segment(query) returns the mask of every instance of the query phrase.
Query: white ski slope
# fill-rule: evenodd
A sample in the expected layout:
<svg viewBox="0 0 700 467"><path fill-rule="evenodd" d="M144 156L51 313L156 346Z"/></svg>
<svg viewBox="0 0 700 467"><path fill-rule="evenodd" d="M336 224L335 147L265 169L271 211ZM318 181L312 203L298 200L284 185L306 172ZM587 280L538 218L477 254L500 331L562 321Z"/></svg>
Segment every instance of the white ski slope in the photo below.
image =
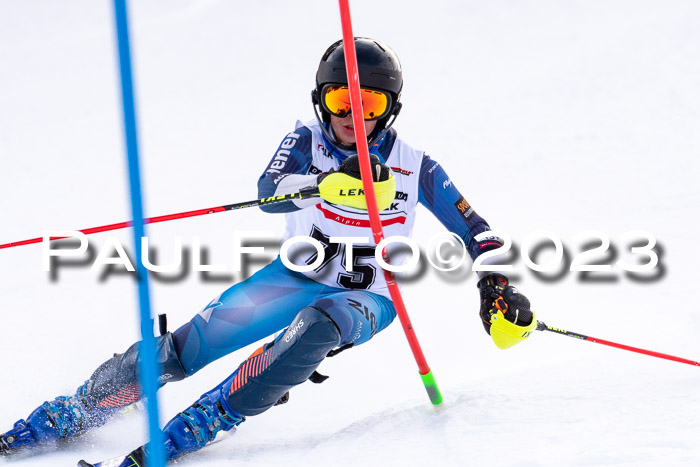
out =
<svg viewBox="0 0 700 467"><path fill-rule="evenodd" d="M697 306L700 124L700 4L693 1L614 0L609 2L525 0L420 2L352 0L355 34L384 40L395 49L404 64L404 108L396 124L399 134L440 162L474 209L521 245L528 234L543 229L556 234L572 254L578 252L577 232L605 231L623 258L632 258L621 235L634 229L653 233L662 247L662 279L638 283L614 267L615 282L583 282L571 271L558 281L544 282L517 260L517 285L530 298L539 318L554 326L700 361L700 320ZM538 333L521 345L502 352L490 342L477 317L478 295L473 274L463 271L444 275L429 269L423 278L402 287L410 315L446 400L438 412L429 404L398 322L367 344L323 363L319 371L332 377L322 385L305 384L292 392L290 403L248 420L236 433L177 463L182 466L271 465L602 466L700 466L700 368L629 353L548 333ZM221 0L131 1L131 20L146 215L159 215L254 199L258 176L295 119L313 119L309 96L320 54L341 35L336 1L229 2ZM0 7L0 244L38 236L46 229L78 229L127 220L129 215L111 1L3 0ZM60 269L55 282L41 269L41 245L0 250L0 431L44 401L73 391L100 363L138 339L134 285L125 273L102 279L87 266ZM283 229L283 217L249 210L152 225L147 232L166 262L176 235L187 245L198 235L215 263L230 264L232 233L237 230ZM143 417L136 414L99 429L58 453L0 461L7 466L72 466L81 458L94 461L123 454L146 440ZM242 274L206 282L190 271L182 281L151 281L153 310L168 313L171 330L183 323ZM159 392L163 422L222 380L252 351L252 345ZM443 227L421 208L414 237L423 245ZM99 250L111 235L99 234L89 240ZM129 231L112 234L128 246Z"/></svg>

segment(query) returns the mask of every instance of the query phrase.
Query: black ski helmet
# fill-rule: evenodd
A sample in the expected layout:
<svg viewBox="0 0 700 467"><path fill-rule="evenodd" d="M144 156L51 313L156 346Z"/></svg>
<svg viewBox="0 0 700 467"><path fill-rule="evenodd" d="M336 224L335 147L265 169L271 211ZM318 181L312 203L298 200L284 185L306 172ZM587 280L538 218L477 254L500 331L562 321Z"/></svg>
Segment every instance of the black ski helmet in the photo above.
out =
<svg viewBox="0 0 700 467"><path fill-rule="evenodd" d="M394 122L401 108L400 97L403 84L401 65L397 56L390 47L383 43L369 38L354 37L358 65L359 79L361 86L386 92L391 97L391 107L386 116L378 120L375 128L368 137L368 142L370 146L381 139ZM320 101L323 87L327 84L335 84L348 85L343 42L339 40L331 45L322 56L316 75L316 87L312 92L312 101L316 116L327 138L334 144L343 149L354 149L355 145L345 145L335 139L328 131L324 123L330 123L330 113L322 106Z"/></svg>

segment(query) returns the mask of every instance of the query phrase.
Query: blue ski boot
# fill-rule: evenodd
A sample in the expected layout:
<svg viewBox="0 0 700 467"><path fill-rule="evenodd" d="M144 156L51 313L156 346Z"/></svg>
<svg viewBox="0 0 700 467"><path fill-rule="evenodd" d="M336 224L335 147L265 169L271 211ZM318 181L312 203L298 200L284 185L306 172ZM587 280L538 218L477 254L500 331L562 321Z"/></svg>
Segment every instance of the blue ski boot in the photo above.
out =
<svg viewBox="0 0 700 467"><path fill-rule="evenodd" d="M100 426L113 416L119 408L113 407L99 407L93 406L80 394L86 389L84 384L73 397L59 397L50 402L46 402L32 412L26 420L22 419L15 423L11 430L0 436L0 453L7 454L20 448L53 443L62 439L71 437L89 428Z"/></svg>
<svg viewBox="0 0 700 467"><path fill-rule="evenodd" d="M13 428L9 431L1 435L0 436L0 455L4 455L8 454L21 446L29 445L33 443L33 438L25 420L22 419L15 423Z"/></svg>
<svg viewBox="0 0 700 467"><path fill-rule="evenodd" d="M245 417L235 412L229 407L220 387L218 387L203 396L196 402L172 419L163 429L166 453L169 460L173 460L181 455L196 451L213 441L220 431L228 431L245 421Z"/></svg>
<svg viewBox="0 0 700 467"><path fill-rule="evenodd" d="M196 402L172 419L163 429L164 450L167 460L171 461L185 454L196 451L213 441L217 434L221 431L229 431L244 421L245 418L232 411L226 402L220 398L221 390L219 389L204 395ZM78 463L78 467L142 467L146 465L145 461L151 445L147 444L138 448L127 454L105 461L92 464L82 460Z"/></svg>

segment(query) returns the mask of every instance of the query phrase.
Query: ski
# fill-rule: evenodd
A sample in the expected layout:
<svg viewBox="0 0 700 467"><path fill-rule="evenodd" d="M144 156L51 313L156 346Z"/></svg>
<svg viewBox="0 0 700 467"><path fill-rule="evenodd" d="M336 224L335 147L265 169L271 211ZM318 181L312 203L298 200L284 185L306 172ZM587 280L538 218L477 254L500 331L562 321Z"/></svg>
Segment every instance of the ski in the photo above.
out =
<svg viewBox="0 0 700 467"><path fill-rule="evenodd" d="M78 467L145 467L145 455L144 446L141 446L125 456L121 456L108 460L92 464L82 460L78 462Z"/></svg>

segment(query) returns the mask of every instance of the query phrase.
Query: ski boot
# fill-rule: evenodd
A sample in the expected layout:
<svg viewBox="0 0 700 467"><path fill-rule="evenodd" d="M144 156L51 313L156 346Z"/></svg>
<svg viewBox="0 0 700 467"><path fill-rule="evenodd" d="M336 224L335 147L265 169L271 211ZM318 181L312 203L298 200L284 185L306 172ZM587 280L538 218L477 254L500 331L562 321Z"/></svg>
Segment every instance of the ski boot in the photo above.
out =
<svg viewBox="0 0 700 467"><path fill-rule="evenodd" d="M229 431L243 422L246 418L231 409L225 399L221 397L221 391L219 387L207 394L203 395L200 399L167 423L163 430L166 454L169 461L185 454L196 451L213 441L220 431Z"/></svg>
<svg viewBox="0 0 700 467"><path fill-rule="evenodd" d="M221 391L214 390L204 395L196 402L172 419L163 429L164 450L167 461L171 461L185 454L196 451L213 441L220 431L229 431L244 421L244 417L231 410L226 402L220 398ZM151 444L147 444L136 449L128 454L105 461L92 464L82 460L78 463L78 467L128 467L145 466L145 460Z"/></svg>
<svg viewBox="0 0 700 467"><path fill-rule="evenodd" d="M33 438L25 420L22 419L15 423L12 429L5 433L0 435L0 455L7 455L22 446L33 444Z"/></svg>
<svg viewBox="0 0 700 467"><path fill-rule="evenodd" d="M85 392L85 384L79 389L74 397L59 397L50 402L46 402L32 412L26 420L22 419L16 422L11 430L0 436L0 453L6 454L21 448L53 443L62 439L71 437L89 428L100 426L115 414L118 408L105 408L90 405L86 398L80 396Z"/></svg>

